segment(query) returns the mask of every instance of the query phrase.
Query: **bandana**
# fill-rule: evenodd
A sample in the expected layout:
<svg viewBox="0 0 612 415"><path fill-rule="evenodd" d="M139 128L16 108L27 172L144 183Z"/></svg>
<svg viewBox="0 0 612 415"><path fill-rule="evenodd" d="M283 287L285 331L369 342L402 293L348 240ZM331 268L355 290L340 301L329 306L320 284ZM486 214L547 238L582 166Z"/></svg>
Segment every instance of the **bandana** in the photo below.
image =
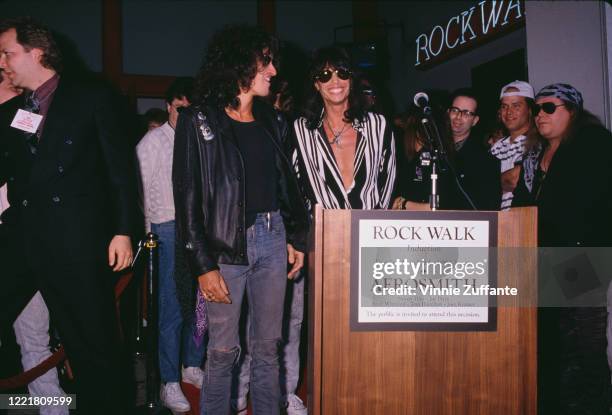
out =
<svg viewBox="0 0 612 415"><path fill-rule="evenodd" d="M582 94L576 89L572 86L568 84L557 83L546 86L540 90L536 96L536 99L543 97L555 97L565 101L570 102L581 108L583 107L583 101Z"/></svg>

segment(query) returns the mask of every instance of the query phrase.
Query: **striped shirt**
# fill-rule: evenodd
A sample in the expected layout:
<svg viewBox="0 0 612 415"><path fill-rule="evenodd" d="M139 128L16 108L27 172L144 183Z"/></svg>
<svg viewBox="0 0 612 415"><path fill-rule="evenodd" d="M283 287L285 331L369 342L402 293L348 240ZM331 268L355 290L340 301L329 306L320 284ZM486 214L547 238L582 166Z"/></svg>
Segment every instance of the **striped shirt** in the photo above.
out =
<svg viewBox="0 0 612 415"><path fill-rule="evenodd" d="M294 148L292 154L292 162L310 209L316 204L320 204L326 209L385 209L389 207L396 174L395 145L392 130L383 115L367 112L362 122L355 120L352 127L358 132L354 164L353 182L348 190L345 189L339 167L334 156L332 148L327 139L321 123L317 129L311 130L307 128L307 121L303 117L296 120L294 124Z"/></svg>
<svg viewBox="0 0 612 415"><path fill-rule="evenodd" d="M490 149L491 154L500 160L501 172L503 173L521 164L525 153L525 148L527 137L524 135L519 135L512 141L509 136L499 140ZM503 192L501 206L501 210L508 210L511 206L513 198L513 192Z"/></svg>

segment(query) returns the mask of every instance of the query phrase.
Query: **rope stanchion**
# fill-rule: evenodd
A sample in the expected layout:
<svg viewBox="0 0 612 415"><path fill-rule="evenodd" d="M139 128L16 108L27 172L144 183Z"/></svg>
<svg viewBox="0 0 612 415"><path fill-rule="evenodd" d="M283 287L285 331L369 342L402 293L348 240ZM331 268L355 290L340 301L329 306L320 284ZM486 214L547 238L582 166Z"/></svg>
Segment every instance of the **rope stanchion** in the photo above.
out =
<svg viewBox="0 0 612 415"><path fill-rule="evenodd" d="M146 357L146 404L136 409L141 414L153 415L156 414L167 414L170 412L161 403L159 395L160 391L160 381L158 351L158 299L159 295L158 286L159 282L158 273L158 238L156 234L149 232L146 237L143 243L139 244L139 250L135 256L135 260L142 248L146 250L146 273L147 277L146 284L146 304L145 319L147 323L145 329Z"/></svg>

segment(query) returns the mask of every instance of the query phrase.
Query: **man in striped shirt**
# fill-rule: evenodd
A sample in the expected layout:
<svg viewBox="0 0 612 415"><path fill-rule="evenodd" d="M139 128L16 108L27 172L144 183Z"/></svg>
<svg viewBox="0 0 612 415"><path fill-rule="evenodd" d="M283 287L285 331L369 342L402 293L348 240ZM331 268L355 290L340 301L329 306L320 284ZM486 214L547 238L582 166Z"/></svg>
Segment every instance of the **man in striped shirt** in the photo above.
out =
<svg viewBox="0 0 612 415"><path fill-rule="evenodd" d="M395 145L391 127L383 115L366 111L364 98L352 71L347 51L338 47L329 47L318 50L315 54L309 73L312 84L303 115L295 121L292 137L292 161L307 205L311 213L316 203L327 209L385 209L389 207L396 175ZM299 332L302 322L304 298L303 290L304 278L300 278L295 281L290 316L290 331L285 349L285 364L287 381L287 415L306 415L306 408L297 401L295 395L299 371Z"/></svg>
<svg viewBox="0 0 612 415"><path fill-rule="evenodd" d="M528 141L528 131L534 126L531 107L533 106L534 92L530 84L522 81L515 81L502 88L500 95L500 107L499 114L504 127L508 135L495 143L491 148L491 154L500 159L501 171L502 197L501 210L506 210L510 208L513 200L513 192L518 182L522 164L529 146ZM526 179L529 177L533 178L533 173L526 167L525 172Z"/></svg>
<svg viewBox="0 0 612 415"><path fill-rule="evenodd" d="M383 115L365 111L363 99L357 86L347 52L338 47L322 48L316 53L309 73L312 80L312 86L303 115L294 124L293 163L303 189L303 193L310 205L320 204L327 209L385 209L389 207L396 174L395 146L391 126Z"/></svg>

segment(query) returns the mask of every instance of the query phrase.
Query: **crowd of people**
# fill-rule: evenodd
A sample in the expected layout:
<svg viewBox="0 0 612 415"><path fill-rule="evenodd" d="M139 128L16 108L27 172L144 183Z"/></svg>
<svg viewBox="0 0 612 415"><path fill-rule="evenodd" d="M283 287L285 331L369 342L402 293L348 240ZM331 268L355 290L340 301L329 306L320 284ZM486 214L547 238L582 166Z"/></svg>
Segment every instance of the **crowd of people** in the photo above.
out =
<svg viewBox="0 0 612 415"><path fill-rule="evenodd" d="M113 274L129 267L133 257L132 240L146 229L159 236L159 361L162 403L175 412L188 412L191 407L181 388L181 380L201 389L201 414L245 414L249 400L254 414L307 414L307 409L296 393L300 376L300 343L304 312L305 255L312 212L316 203L327 209L386 209L429 210L432 204L449 210L505 210L520 206L538 206L539 246L610 246L612 235L612 136L585 108L581 93L571 85L556 82L536 92L526 81L513 81L499 92L498 126L487 134L478 134L479 99L471 89L459 89L423 123L422 109L413 106L398 116L376 112L377 85L361 76L345 49L334 45L316 50L310 62L303 102L297 102L286 79L278 74L279 41L258 28L243 25L226 27L213 35L196 78L178 78L166 93L166 110L149 112L146 133L134 150L130 146L108 89L90 80L86 82L62 75L61 54L49 29L29 18L17 18L0 23L0 182L8 192L1 203L0 254L3 287L0 298L2 328L13 325L26 370L47 357L49 316L54 320L74 371L80 413L122 413L119 350L112 285ZM608 413L610 377L606 356L606 309L593 308L543 310L540 321L540 402L544 414ZM52 396L62 392L53 370L29 385L30 394ZM431 201L431 161L438 167L438 197ZM41 413L67 413L66 409L47 407ZM144 223L139 228L137 206L142 205ZM137 202L137 176L140 180L142 204ZM39 355L27 353L32 338Z"/></svg>

